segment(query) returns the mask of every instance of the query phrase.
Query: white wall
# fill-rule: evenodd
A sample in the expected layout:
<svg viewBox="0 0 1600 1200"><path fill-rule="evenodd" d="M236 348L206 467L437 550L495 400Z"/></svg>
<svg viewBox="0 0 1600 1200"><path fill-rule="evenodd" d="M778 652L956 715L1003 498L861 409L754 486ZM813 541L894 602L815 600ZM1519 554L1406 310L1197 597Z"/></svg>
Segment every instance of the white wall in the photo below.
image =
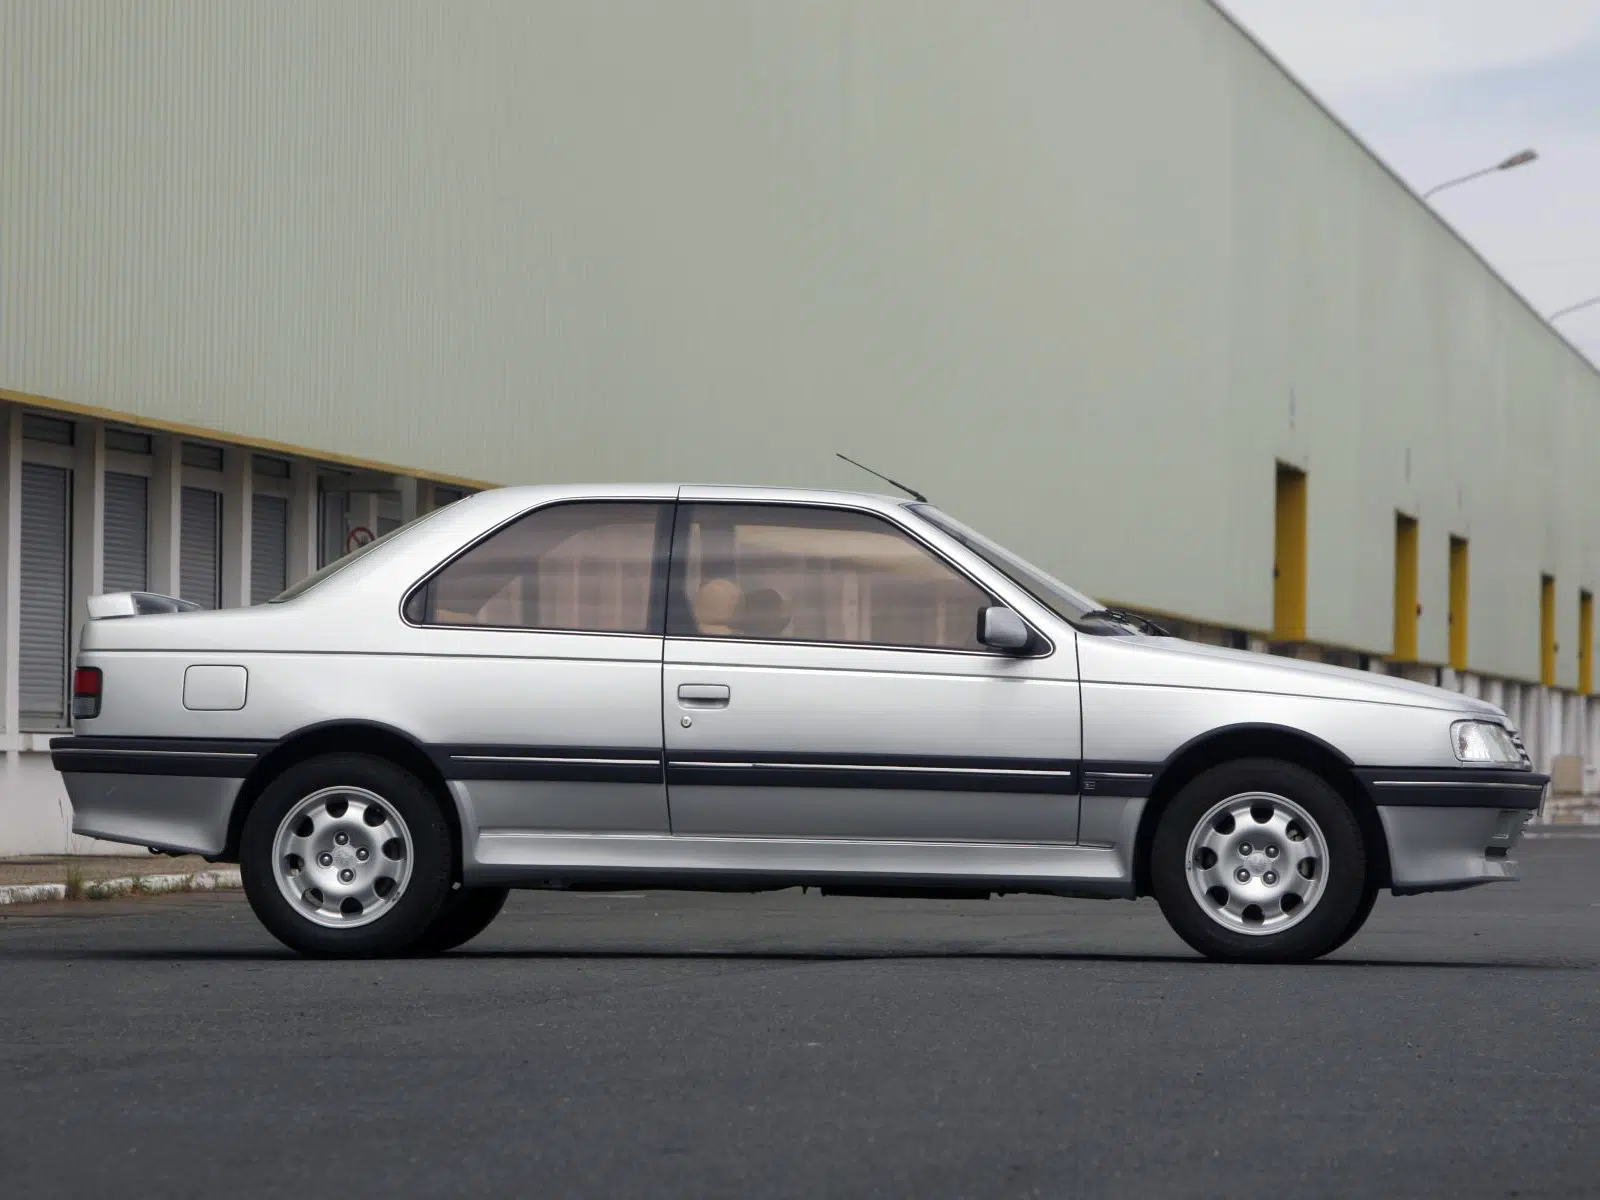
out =
<svg viewBox="0 0 1600 1200"><path fill-rule="evenodd" d="M859 485L837 448L877 464L1096 595L1229 627L1270 626L1273 462L1301 464L1310 474L1310 635L1378 654L1391 648L1392 513L1401 507L1422 522L1422 656L1445 659L1447 535L1471 537L1471 667L1488 674L1537 679L1538 575L1558 577L1561 683L1575 681L1577 590L1600 583L1593 523L1600 485L1582 458L1600 435L1600 378L1212 6L1199 0L741 4L702 0L214 4L211 0L0 0L0 70L15 83L0 118L8 165L0 180L1 389L484 480L676 478Z"/></svg>

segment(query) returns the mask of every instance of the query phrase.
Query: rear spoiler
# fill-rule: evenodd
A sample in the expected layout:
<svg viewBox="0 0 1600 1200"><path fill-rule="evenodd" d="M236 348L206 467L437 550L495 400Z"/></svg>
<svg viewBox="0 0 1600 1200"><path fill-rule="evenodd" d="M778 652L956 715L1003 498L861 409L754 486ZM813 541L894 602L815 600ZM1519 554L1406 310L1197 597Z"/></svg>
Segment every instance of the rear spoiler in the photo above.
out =
<svg viewBox="0 0 1600 1200"><path fill-rule="evenodd" d="M174 597L145 592L120 592L91 596L88 600L88 615L90 620L99 620L202 610L200 604Z"/></svg>

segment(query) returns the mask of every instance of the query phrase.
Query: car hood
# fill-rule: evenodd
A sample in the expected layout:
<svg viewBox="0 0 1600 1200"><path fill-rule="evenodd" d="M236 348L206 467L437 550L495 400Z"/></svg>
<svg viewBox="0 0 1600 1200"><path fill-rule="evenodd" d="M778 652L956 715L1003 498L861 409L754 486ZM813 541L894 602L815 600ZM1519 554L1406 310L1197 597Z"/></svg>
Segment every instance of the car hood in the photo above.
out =
<svg viewBox="0 0 1600 1200"><path fill-rule="evenodd" d="M1497 706L1450 690L1405 679L1321 663L1166 638L1078 636L1080 677L1085 682L1206 688L1421 707L1485 715L1503 720L1506 714Z"/></svg>

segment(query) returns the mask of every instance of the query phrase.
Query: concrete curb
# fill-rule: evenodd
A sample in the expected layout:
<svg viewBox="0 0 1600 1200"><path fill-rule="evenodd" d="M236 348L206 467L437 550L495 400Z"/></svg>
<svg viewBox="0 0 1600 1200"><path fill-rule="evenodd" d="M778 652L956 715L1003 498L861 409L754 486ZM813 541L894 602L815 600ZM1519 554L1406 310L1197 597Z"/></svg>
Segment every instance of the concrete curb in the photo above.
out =
<svg viewBox="0 0 1600 1200"><path fill-rule="evenodd" d="M179 892L208 891L242 886L238 868L187 873L130 877L84 882L81 897L91 900L101 900L134 894L149 895ZM65 900L68 896L65 883L0 886L0 906Z"/></svg>

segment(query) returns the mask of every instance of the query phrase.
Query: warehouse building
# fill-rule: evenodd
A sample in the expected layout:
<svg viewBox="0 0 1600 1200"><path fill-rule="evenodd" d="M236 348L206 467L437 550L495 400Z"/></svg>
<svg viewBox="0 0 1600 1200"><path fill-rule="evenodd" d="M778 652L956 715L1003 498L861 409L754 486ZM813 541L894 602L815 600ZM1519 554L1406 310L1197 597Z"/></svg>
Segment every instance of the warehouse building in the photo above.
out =
<svg viewBox="0 0 1600 1200"><path fill-rule="evenodd" d="M63 848L68 806L44 751L65 723L66 672L89 595L137 586L222 606L256 603L368 536L470 489L511 482L649 478L860 487L840 449L890 473L1092 595L1158 616L1187 635L1435 680L1505 704L1542 765L1572 772L1594 758L1593 596L1600 583L1600 485L1587 463L1600 431L1600 374L1250 38L1207 0L769 4L438 0L233 6L199 0L0 0L0 63L10 87L0 114L0 670L0 854Z"/></svg>

